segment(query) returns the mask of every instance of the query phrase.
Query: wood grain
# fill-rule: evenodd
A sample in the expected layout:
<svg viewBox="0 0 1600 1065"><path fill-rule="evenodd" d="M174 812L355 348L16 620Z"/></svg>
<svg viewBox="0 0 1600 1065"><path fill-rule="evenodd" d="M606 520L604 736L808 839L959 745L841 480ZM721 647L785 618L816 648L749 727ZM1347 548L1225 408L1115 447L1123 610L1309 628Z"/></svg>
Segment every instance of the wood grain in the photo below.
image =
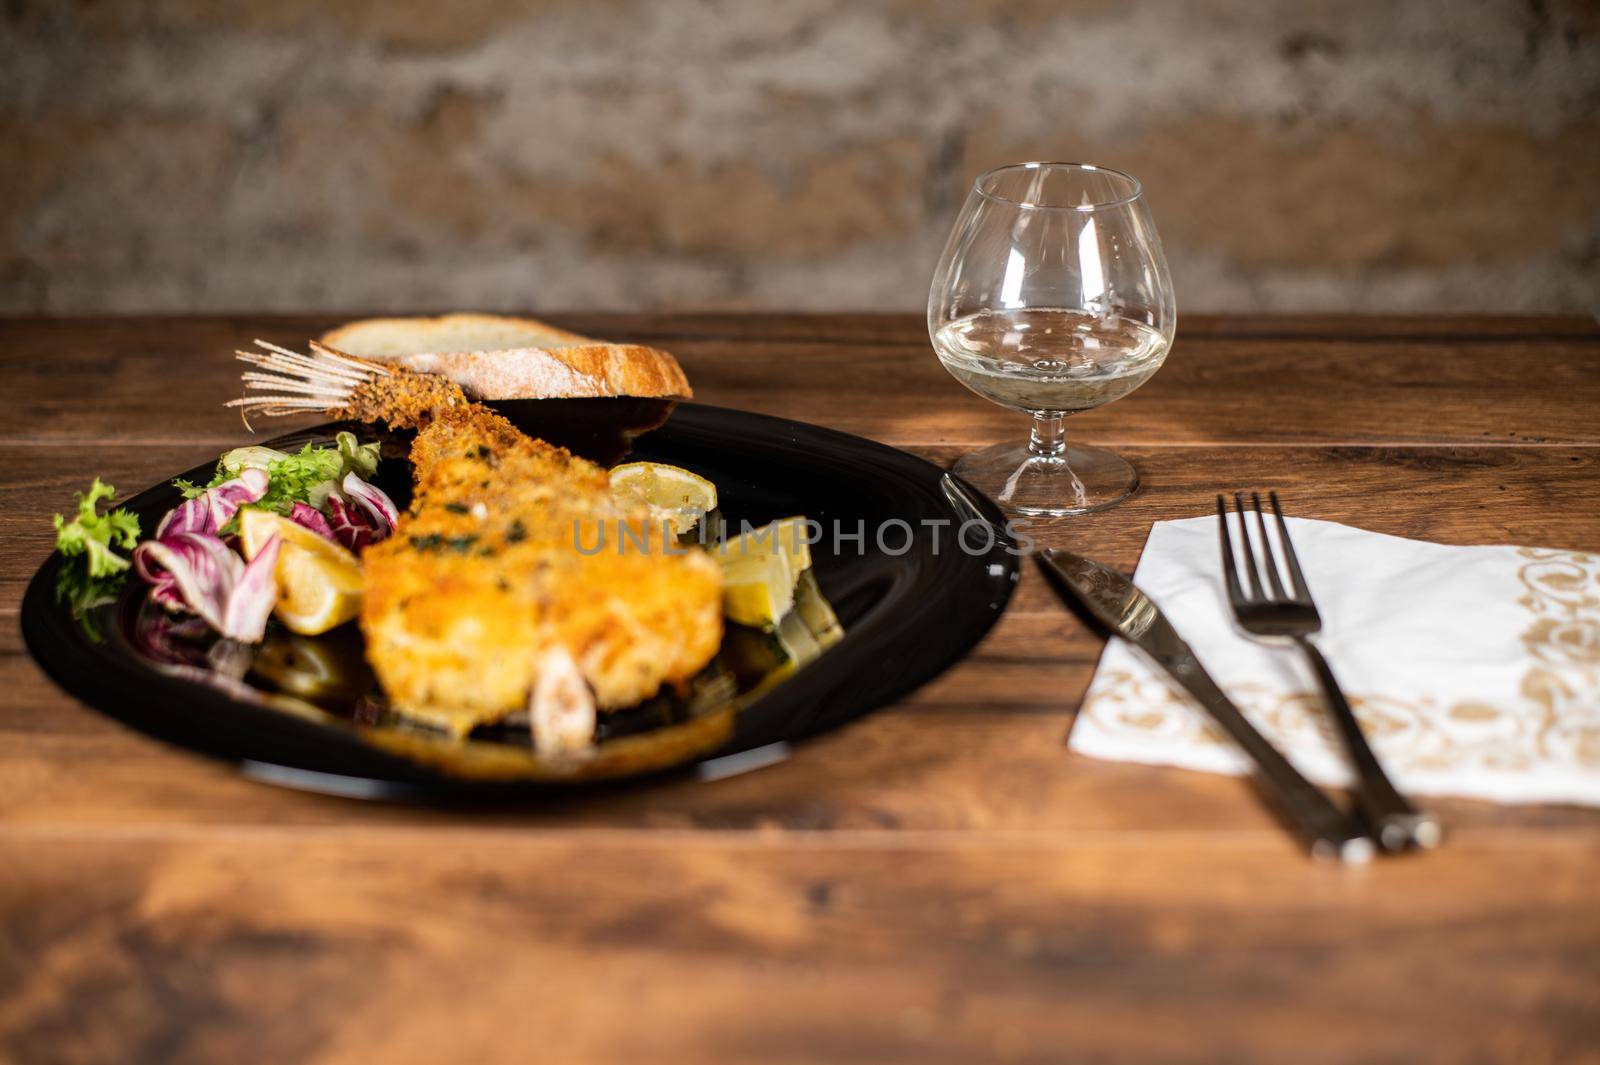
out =
<svg viewBox="0 0 1600 1065"><path fill-rule="evenodd" d="M14 867L0 883L0 911L13 957L26 967L0 1007L0 1051L23 1061L46 1049L57 1060L155 1063L646 1061L658 1062L983 1061L1337 1062L1594 1061L1594 962L1600 950L1589 881L1592 858L1559 838L1460 843L1423 861L1341 871L1306 864L1281 840L1209 834L1150 848L1143 839L1011 838L884 842L879 837L809 840L668 833L638 839L477 833L444 847L433 832L355 839L264 830L168 841L30 836L13 840Z"/></svg>
<svg viewBox="0 0 1600 1065"><path fill-rule="evenodd" d="M0 1062L795 1061L1543 1062L1600 1060L1600 812L1437 800L1452 834L1441 852L1355 871L1308 864L1243 780L1077 758L1063 744L1103 640L1065 612L1030 568L1001 624L967 660L893 707L796 748L787 762L714 784L688 779L512 809L387 806L288 792L139 736L62 696L25 655L16 617L23 584L51 547L48 519L97 473L133 492L247 438L217 401L236 390L229 350L256 335L294 344L334 323L330 318L0 320L8 385L23 399L0 426L0 914ZM1277 488L1297 513L1447 543L1503 542L1600 549L1600 328L1586 320L1186 316L1169 366L1135 397L1075 422L1081 438L1117 444L1141 467L1145 486L1124 507L1031 531L1130 569L1153 521L1209 513L1216 490ZM704 401L819 422L897 444L946 465L969 447L1021 435L1018 422L965 393L934 362L920 321L906 315L551 315L577 330L677 351Z"/></svg>

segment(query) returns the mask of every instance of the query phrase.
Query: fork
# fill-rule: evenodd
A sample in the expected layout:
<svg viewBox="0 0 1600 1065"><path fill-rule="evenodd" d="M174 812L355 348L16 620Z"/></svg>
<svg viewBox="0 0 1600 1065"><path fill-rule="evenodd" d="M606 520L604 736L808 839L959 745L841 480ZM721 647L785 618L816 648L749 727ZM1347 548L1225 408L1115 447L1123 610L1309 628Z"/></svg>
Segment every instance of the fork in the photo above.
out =
<svg viewBox="0 0 1600 1065"><path fill-rule="evenodd" d="M1240 629L1259 642L1277 643L1286 639L1301 650L1317 676L1326 706L1358 775L1354 793L1356 808L1369 831L1385 851L1436 847L1442 836L1440 824L1431 814L1416 809L1394 787L1373 752L1326 659L1310 638L1323 627L1302 572L1275 491L1269 494L1291 589L1283 587L1258 492L1251 495L1254 509L1267 588L1262 585L1242 494L1234 493L1249 594L1242 587L1229 532L1228 511L1223 495L1217 497L1222 562L1228 598Z"/></svg>

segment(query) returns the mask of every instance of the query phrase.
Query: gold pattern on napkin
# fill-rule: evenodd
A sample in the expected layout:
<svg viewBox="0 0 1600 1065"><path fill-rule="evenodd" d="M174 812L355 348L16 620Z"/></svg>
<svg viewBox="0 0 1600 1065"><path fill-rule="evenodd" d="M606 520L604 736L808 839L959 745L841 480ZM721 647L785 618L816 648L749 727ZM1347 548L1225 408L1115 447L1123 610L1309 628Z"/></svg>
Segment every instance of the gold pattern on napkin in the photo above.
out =
<svg viewBox="0 0 1600 1065"><path fill-rule="evenodd" d="M1600 554L1519 547L1517 581L1524 592L1517 600L1531 618L1520 639L1531 660L1519 686L1521 706L1462 699L1442 705L1431 699L1396 700L1375 692L1346 692L1354 712L1391 772L1463 771L1522 772L1553 761L1589 771L1600 769ZM1098 673L1078 716L1113 738L1211 748L1229 741L1157 675L1112 668ZM1287 752L1302 747L1313 735L1331 747L1339 743L1321 708L1320 693L1309 689L1284 693L1265 684L1229 684L1229 694L1264 733Z"/></svg>
<svg viewBox="0 0 1600 1065"><path fill-rule="evenodd" d="M1530 560L1519 569L1518 578L1528 593L1518 600L1537 618L1522 636L1522 642L1537 662L1523 675L1521 694L1543 710L1536 740L1539 755L1565 757L1587 768L1600 767L1600 724L1589 715L1575 712L1579 700L1600 686L1600 557L1593 554L1524 548L1518 554Z"/></svg>

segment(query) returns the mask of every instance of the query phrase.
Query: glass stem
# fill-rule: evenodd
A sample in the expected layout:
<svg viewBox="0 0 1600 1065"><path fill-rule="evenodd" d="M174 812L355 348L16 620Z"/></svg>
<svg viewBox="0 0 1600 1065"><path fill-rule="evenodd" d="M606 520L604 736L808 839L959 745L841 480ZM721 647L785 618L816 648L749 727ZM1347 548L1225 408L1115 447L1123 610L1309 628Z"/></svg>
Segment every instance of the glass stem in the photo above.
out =
<svg viewBox="0 0 1600 1065"><path fill-rule="evenodd" d="M1065 453L1066 447L1064 424L1065 414L1045 412L1033 414L1028 450L1034 456L1049 458L1061 457Z"/></svg>

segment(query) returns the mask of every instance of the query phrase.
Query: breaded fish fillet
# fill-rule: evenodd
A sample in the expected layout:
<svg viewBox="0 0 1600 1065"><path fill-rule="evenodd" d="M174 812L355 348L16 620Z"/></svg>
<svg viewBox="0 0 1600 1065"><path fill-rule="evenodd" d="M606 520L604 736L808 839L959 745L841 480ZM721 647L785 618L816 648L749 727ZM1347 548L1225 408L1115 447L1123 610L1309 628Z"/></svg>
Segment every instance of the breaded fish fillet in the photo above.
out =
<svg viewBox="0 0 1600 1065"><path fill-rule="evenodd" d="M648 517L612 500L606 471L562 449L528 437L502 417L474 404L442 411L417 437L411 452L416 484L413 502L392 536L363 553L366 593L360 621L370 662L395 711L462 733L539 702L546 708L545 735L535 709L535 737L544 744L551 729L548 719L592 698L588 712L630 707L656 694L665 685L683 685L710 661L721 641L720 569L705 552L668 553L658 526L640 547ZM618 549L624 523L636 535Z"/></svg>

